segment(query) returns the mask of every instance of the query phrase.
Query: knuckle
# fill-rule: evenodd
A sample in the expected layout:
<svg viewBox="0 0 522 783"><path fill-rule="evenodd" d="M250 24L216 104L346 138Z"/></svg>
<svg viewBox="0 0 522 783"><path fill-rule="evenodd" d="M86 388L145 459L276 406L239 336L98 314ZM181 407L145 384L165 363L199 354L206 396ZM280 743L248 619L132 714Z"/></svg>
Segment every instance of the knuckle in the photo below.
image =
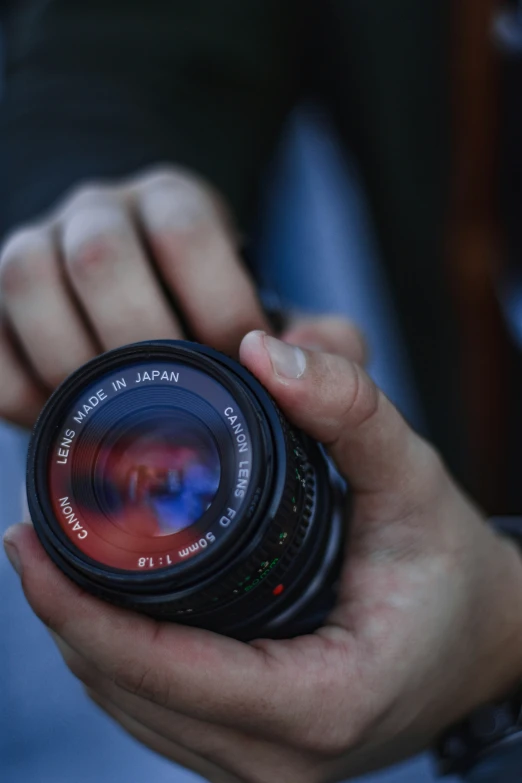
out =
<svg viewBox="0 0 522 783"><path fill-rule="evenodd" d="M101 232L81 241L71 247L66 256L66 265L69 272L73 278L82 281L89 278L110 266L115 259L115 245L114 238L106 233Z"/></svg>
<svg viewBox="0 0 522 783"><path fill-rule="evenodd" d="M5 294L15 294L25 291L34 281L34 270L40 271L42 267L41 263L45 254L45 236L43 230L39 228L27 228L17 232L7 239L0 253L0 287Z"/></svg>
<svg viewBox="0 0 522 783"><path fill-rule="evenodd" d="M174 166L168 165L156 166L145 171L138 179L138 183L145 189L157 189L168 188L186 192L196 190L199 192L206 192L206 188L198 178L189 172Z"/></svg>
<svg viewBox="0 0 522 783"><path fill-rule="evenodd" d="M377 387L357 364L351 364L352 370L353 378L344 400L340 418L342 422L350 421L352 427L361 427L376 415L381 401L381 395Z"/></svg>
<svg viewBox="0 0 522 783"><path fill-rule="evenodd" d="M75 279L83 280L106 270L123 255L132 235L132 222L124 204L119 201L113 193L106 190L89 190L81 193L61 220L61 233L67 271Z"/></svg>
<svg viewBox="0 0 522 783"><path fill-rule="evenodd" d="M65 195L58 208L57 213L59 217L64 218L77 211L82 210L100 202L101 199L106 199L110 191L108 186L99 182L91 181L83 183L74 187Z"/></svg>
<svg viewBox="0 0 522 783"><path fill-rule="evenodd" d="M41 408L44 401L43 395L19 372L11 364L9 356L2 349L2 330L0 325L0 366L2 366L2 381L0 385L0 418L4 418L16 424L24 426L32 426Z"/></svg>
<svg viewBox="0 0 522 783"><path fill-rule="evenodd" d="M203 183L186 173L174 170L167 170L148 175L142 181L138 189L140 208L146 223L157 239L170 239L177 234L184 233L211 221L216 218L216 208L210 189Z"/></svg>

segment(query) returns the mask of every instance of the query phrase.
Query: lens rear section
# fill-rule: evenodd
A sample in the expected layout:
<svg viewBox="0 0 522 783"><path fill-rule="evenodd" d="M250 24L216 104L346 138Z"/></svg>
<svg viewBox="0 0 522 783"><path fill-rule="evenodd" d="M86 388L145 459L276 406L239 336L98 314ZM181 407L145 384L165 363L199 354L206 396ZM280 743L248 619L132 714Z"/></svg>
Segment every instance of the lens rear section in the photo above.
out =
<svg viewBox="0 0 522 783"><path fill-rule="evenodd" d="M195 625L245 639L265 635L292 635L291 627L309 630L330 600L339 565L341 545L340 495L329 477L327 466L318 446L290 427L259 383L236 362L208 348L190 343L161 341L130 346L105 354L74 373L49 400L35 428L28 459L28 501L37 534L54 562L79 585L104 599L157 617Z"/></svg>

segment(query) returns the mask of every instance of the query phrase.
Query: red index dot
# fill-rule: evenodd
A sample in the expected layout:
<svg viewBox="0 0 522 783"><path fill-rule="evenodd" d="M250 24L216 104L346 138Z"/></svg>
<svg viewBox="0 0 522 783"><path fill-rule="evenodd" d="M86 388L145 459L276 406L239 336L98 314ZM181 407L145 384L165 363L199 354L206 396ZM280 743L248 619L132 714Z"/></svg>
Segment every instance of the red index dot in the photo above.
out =
<svg viewBox="0 0 522 783"><path fill-rule="evenodd" d="M273 595L276 596L280 595L283 591L284 589L284 585L282 584L278 584L273 590Z"/></svg>

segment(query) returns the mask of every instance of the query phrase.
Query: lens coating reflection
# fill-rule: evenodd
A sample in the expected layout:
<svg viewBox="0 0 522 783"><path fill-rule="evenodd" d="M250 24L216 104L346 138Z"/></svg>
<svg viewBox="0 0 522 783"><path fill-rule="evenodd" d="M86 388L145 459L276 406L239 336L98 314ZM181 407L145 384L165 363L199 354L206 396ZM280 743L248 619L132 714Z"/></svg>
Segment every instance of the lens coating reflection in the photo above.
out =
<svg viewBox="0 0 522 783"><path fill-rule="evenodd" d="M209 507L218 490L221 472L218 450L211 432L203 422L186 411L171 409L167 411L142 411L117 425L117 431L110 432L101 447L94 468L93 480L97 500L107 519L128 534L143 537L161 537L180 532L198 520Z"/></svg>
<svg viewBox="0 0 522 783"><path fill-rule="evenodd" d="M67 400L66 415L60 415L50 450L48 485L55 517L69 541L91 560L121 570L160 569L212 557L234 536L240 508L248 502L251 483L251 436L241 405L218 379L196 367L174 362L149 361L121 365L82 388L81 393Z"/></svg>

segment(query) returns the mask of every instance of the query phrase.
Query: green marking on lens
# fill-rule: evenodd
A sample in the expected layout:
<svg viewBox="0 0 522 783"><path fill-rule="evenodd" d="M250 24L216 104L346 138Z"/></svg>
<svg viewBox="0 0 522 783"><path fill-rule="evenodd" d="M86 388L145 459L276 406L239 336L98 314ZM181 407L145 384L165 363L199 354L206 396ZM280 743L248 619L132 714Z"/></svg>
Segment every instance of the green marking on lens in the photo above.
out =
<svg viewBox="0 0 522 783"><path fill-rule="evenodd" d="M260 565L262 566L258 571L259 576L257 576L251 584L247 585L243 588L244 592L248 592L262 581L278 562L280 558L276 557L271 562L265 561Z"/></svg>

